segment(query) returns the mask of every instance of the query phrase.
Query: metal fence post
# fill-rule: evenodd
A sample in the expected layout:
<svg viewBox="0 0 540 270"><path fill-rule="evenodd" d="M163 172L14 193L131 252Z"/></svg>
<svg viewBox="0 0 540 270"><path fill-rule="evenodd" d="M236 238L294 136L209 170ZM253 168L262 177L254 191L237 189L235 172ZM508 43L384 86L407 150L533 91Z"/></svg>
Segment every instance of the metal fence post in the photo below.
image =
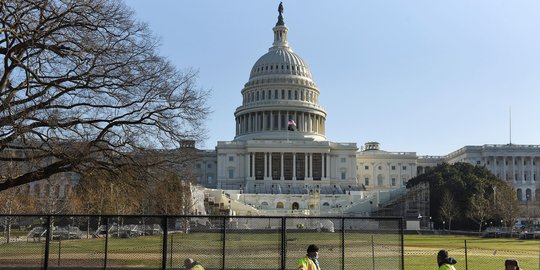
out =
<svg viewBox="0 0 540 270"><path fill-rule="evenodd" d="M174 267L173 266L173 246L174 238L174 234L171 234L170 250L170 268Z"/></svg>
<svg viewBox="0 0 540 270"><path fill-rule="evenodd" d="M464 242L465 256L465 269L468 270L468 252L467 245L467 241L465 238Z"/></svg>
<svg viewBox="0 0 540 270"><path fill-rule="evenodd" d="M372 253L372 269L375 270L375 260L374 245L374 237L375 236L371 235L371 239Z"/></svg>
<svg viewBox="0 0 540 270"><path fill-rule="evenodd" d="M107 268L108 252L108 247L109 229L109 219L110 218L106 217L104 219L106 235L105 236L105 242L104 259L104 270L108 269Z"/></svg>
<svg viewBox="0 0 540 270"><path fill-rule="evenodd" d="M281 270L285 270L286 268L286 218L284 217L282 217L281 224L281 232L282 230L281 237Z"/></svg>
<svg viewBox="0 0 540 270"><path fill-rule="evenodd" d="M49 255L50 251L51 225L51 215L48 215L46 219L46 222L44 226L46 230L45 246L44 263L44 270L48 270Z"/></svg>
<svg viewBox="0 0 540 270"><path fill-rule="evenodd" d="M345 268L345 223L345 219L342 215L341 222L341 242L342 260L342 270L346 269Z"/></svg>
<svg viewBox="0 0 540 270"><path fill-rule="evenodd" d="M226 216L223 217L222 230L222 266L222 270L225 270L225 257L226 239Z"/></svg>
<svg viewBox="0 0 540 270"><path fill-rule="evenodd" d="M168 231L168 216L164 216L165 217L162 217L163 236L162 249L162 270L166 270L167 257Z"/></svg>
<svg viewBox="0 0 540 270"><path fill-rule="evenodd" d="M398 222L399 226L399 230L401 250L401 269L403 270L405 269L404 252L404 221L402 217Z"/></svg>

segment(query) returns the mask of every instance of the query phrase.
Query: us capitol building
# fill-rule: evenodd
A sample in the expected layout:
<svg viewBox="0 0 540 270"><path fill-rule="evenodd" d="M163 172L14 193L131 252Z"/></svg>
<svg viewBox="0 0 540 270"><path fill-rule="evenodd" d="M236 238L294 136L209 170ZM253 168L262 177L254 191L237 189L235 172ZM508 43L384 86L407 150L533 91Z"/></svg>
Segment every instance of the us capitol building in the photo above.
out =
<svg viewBox="0 0 540 270"><path fill-rule="evenodd" d="M231 214L264 215L281 214L304 215L330 215L335 214L368 215L380 205L403 194L408 180L443 162L451 163L462 162L484 166L497 176L515 187L519 201L540 201L540 145L496 145L466 146L445 156L417 156L415 152L390 152L381 150L378 142L368 142L359 148L355 142L331 142L325 135L326 110L319 104L320 90L317 86L306 62L292 50L288 42L288 28L285 24L280 4L278 20L273 30L273 42L268 52L257 60L250 71L249 79L241 91L242 103L235 112L236 135L232 141L219 141L215 150L200 150L201 157L197 164L198 183L205 186L206 200Z"/></svg>

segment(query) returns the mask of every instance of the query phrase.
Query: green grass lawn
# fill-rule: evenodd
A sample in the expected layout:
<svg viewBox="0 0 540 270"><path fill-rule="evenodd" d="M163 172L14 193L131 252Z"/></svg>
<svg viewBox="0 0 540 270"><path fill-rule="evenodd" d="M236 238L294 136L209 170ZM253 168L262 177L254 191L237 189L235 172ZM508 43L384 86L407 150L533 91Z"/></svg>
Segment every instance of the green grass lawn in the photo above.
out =
<svg viewBox="0 0 540 270"><path fill-rule="evenodd" d="M466 269L465 250L465 239L467 244L467 267L472 270L484 270L503 269L504 260L511 257L518 259L523 269L539 269L540 240L522 240L499 238L487 239L475 237L439 235L404 235L405 269L436 269L436 253L441 249L447 249L452 257L458 260L457 269ZM380 270L387 269L399 269L400 261L400 235L345 233L345 257L346 269L374 269ZM277 232L264 234L236 233L227 233L225 245L227 268L277 269L280 262L281 235ZM167 261L176 267L180 266L183 260L188 257L196 258L209 268L220 268L222 260L221 251L223 244L220 233L197 233L183 234L170 234L167 246L169 256ZM162 244L162 236L145 236L123 239L109 237L108 254L108 266L156 268L161 264ZM314 242L321 247L320 256L322 269L340 269L342 255L341 246L341 233L311 233L287 233L287 269L294 269L297 259L305 254L305 247ZM105 238L72 240L52 241L50 248L49 264L57 266L102 266L105 248ZM40 242L22 242L0 245L0 264L5 265L32 266L40 264L43 257L44 241Z"/></svg>

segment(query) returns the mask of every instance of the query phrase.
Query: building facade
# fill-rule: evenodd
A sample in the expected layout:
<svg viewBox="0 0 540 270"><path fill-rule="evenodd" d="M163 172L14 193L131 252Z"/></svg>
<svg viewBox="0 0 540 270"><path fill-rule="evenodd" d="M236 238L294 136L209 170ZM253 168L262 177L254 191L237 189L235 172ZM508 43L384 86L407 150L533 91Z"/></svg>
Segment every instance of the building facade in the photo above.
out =
<svg viewBox="0 0 540 270"><path fill-rule="evenodd" d="M245 193L270 194L306 194L310 192L334 193L346 190L358 190L356 170L356 153L358 149L355 143L338 143L327 140L325 133L326 111L319 104L320 91L317 87L306 62L292 50L288 43L288 30L281 13L273 30L274 41L268 52L259 58L251 69L249 79L241 91L242 103L235 111L236 134L233 141L219 141L216 148L217 160L217 188L229 190L241 190Z"/></svg>
<svg viewBox="0 0 540 270"><path fill-rule="evenodd" d="M341 143L327 140L325 125L327 113L319 103L320 90L316 85L306 62L292 50L288 43L288 29L280 12L273 33L274 41L268 51L256 61L251 69L249 78L240 92L243 101L234 113L236 134L232 141L218 141L215 151L204 151L204 157L198 161L198 179L202 185L223 190L210 196L220 205L247 214L262 210L269 214L279 214L283 211L319 213L354 213L362 215L375 210L379 206L403 193L407 181L444 162L448 163L465 162L475 165L486 166L490 171L516 188L517 198L521 201L540 200L540 145L498 145L466 146L445 156L419 156L414 152L392 152L381 150L378 142L367 142L360 151L355 142Z"/></svg>

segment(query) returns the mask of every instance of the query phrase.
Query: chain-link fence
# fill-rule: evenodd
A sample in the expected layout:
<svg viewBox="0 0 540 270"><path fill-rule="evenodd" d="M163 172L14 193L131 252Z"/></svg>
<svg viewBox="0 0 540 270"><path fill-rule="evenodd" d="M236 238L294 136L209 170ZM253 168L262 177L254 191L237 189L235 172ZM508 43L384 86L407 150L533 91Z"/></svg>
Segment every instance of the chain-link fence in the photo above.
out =
<svg viewBox="0 0 540 270"><path fill-rule="evenodd" d="M423 270L436 269L437 265L436 255L440 249L446 249L451 257L455 258L458 263L454 265L457 270L481 270L504 269L504 261L511 258L518 260L520 269L540 269L540 241L536 240L522 240L514 238L495 238L461 239L459 235L454 238L443 238L437 242L437 237L432 237L421 245L417 246L410 245L406 247L404 253L406 269L414 269Z"/></svg>
<svg viewBox="0 0 540 270"><path fill-rule="evenodd" d="M305 256L308 245L315 244L320 247L319 258L322 269L389 269L403 269L403 233L402 220L398 218L311 217L191 216L91 216L75 215L71 216L57 215L31 216L0 215L0 227L3 233L0 237L0 263L2 269L184 269L183 262L188 257L200 262L207 270L218 269L258 270L271 269L296 269L298 259Z"/></svg>

